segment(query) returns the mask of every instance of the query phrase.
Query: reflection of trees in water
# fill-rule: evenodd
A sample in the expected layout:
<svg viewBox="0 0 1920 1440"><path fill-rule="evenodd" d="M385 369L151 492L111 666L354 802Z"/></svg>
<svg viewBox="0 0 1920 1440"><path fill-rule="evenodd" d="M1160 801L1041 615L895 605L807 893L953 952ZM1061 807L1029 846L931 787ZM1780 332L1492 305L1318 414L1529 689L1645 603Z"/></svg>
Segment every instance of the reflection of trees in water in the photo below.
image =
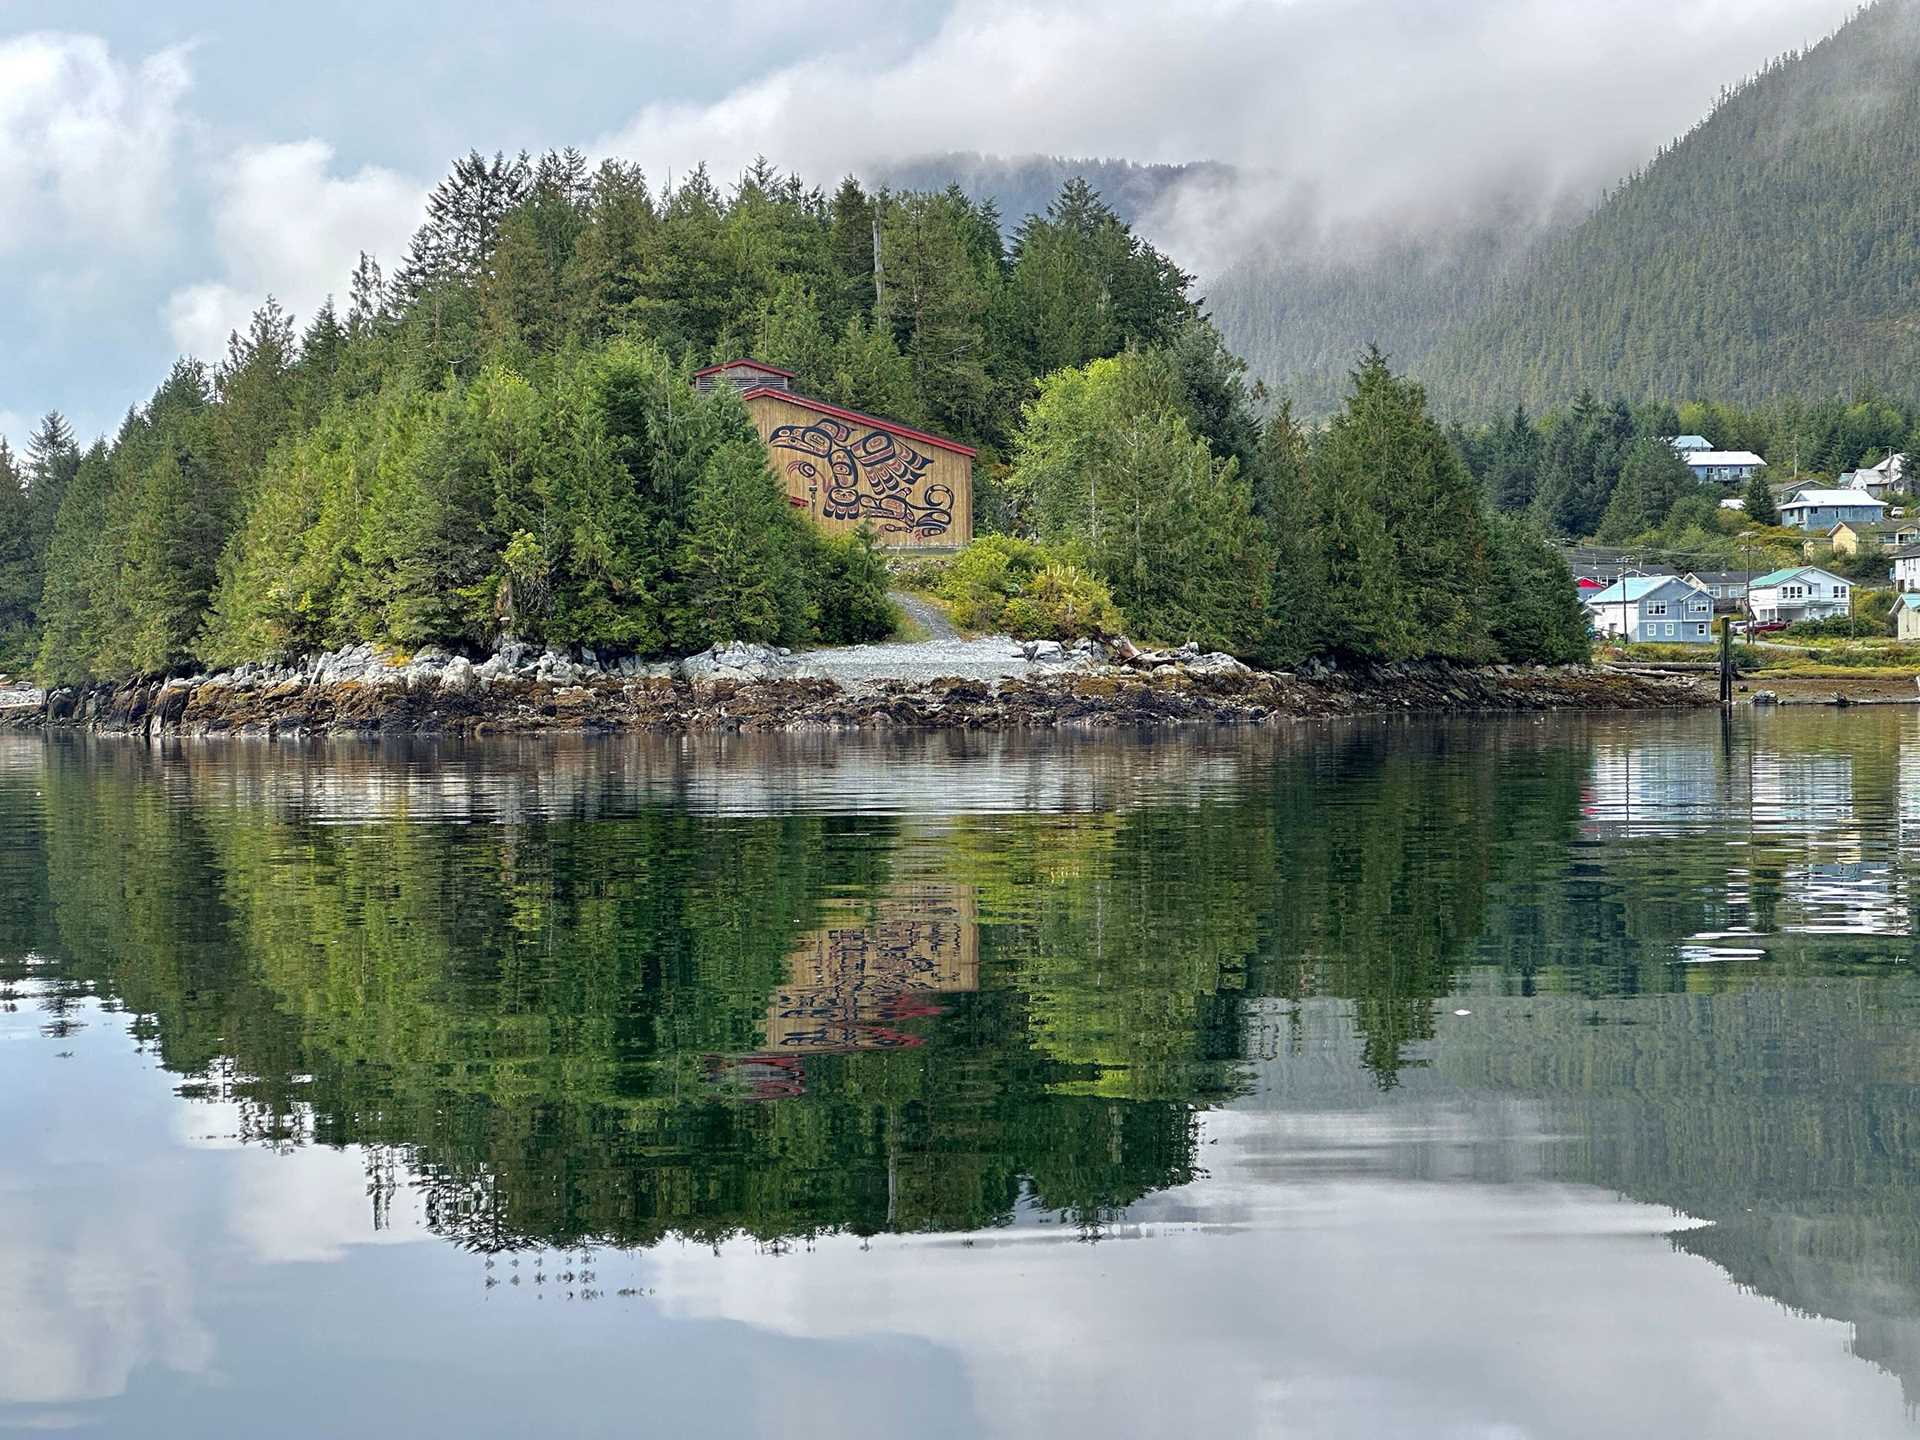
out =
<svg viewBox="0 0 1920 1440"><path fill-rule="evenodd" d="M1094 809L908 819L697 813L699 797L733 785L807 793L804 758L766 750L720 779L651 751L556 776L470 765L443 787L428 755L349 751L349 767L388 808L350 827L312 824L356 791L319 761L217 763L211 750L158 760L129 746L48 752L44 770L0 792L8 839L0 875L0 953L44 950L60 975L110 990L189 1088L243 1101L248 1136L264 1143L364 1144L386 1159L374 1196L417 1182L440 1231L478 1247L999 1225L1029 1202L1095 1224L1143 1194L1194 1176L1196 1112L1241 1088L1250 1047L1287 1044L1279 1000L1344 1000L1378 1087L1429 1064L1461 1084L1570 1106L1570 1173L1720 1222L1684 1240L1746 1283L1862 1324L1862 1346L1897 1353L1905 1331L1875 1332L1860 1293L1920 1294L1903 1267L1920 1249L1907 1202L1909 1072L1900 1033L1873 1010L1899 992L1878 975L1890 946L1854 936L1774 936L1766 961L1676 966L1678 939L1808 912L1796 886L1840 836L1721 836L1698 797L1752 787L1714 729L1575 722L1356 729L1238 741L1028 753L1002 742L1006 793L1102 802ZM1594 745L1629 746L1651 734L1686 824L1640 822L1659 802L1627 758L1636 814L1594 816ZM806 995L916 1044L781 1046L780 996ZM1900 777L1879 750L1848 740L1849 764L1800 768L1848 778L1847 813L1865 845ZM954 929L954 963L916 1013L888 968L941 925ZM1530 1018L1497 1004L1435 1041L1436 1006L1463 986L1540 999ZM892 744L836 761L843 778L950 763ZM521 815L513 825L419 823L406 814L432 809ZM1777 751L1839 743L1811 729L1766 741ZM749 1068L794 1047L801 1080Z"/></svg>

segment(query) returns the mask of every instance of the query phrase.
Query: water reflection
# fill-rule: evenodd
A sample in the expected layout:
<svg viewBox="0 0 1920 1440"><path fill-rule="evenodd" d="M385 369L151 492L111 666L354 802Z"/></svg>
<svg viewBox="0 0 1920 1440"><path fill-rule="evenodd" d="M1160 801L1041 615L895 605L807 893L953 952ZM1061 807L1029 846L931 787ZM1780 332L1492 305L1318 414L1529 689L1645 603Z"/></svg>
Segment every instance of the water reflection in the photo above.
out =
<svg viewBox="0 0 1920 1440"><path fill-rule="evenodd" d="M948 1399L953 1433L1152 1433L1157 1412L1115 1379L1168 1363L1218 1381L1177 1413L1258 1433L1277 1405L1313 1404L1314 1433L1681 1430L1784 1434L1827 1412L1864 1434L1901 1428L1920 1373L1920 1232L1909 800L1920 791L1916 717L1890 712L1760 714L1731 731L1697 716L1314 728L1265 737L569 743L545 747L0 744L0 1226L5 1242L0 1423L145 1420L194 1402L250 1348L234 1316L302 1333L316 1266L355 1277L326 1287L336 1318L407 1340L468 1304L573 1299L629 1318L562 1326L577 1346L645 1314L662 1332L654 1387L723 1328L764 1387L722 1405L696 1386L678 1421L708 1434L772 1429L771 1394L805 1395L836 1367L885 1363ZM516 1319L490 1343L545 1353L551 1342ZM1056 1340L1093 1324L1104 1343L1083 1353ZM483 1388L437 1398L471 1419ZM861 1405L840 1416L854 1432L889 1412Z"/></svg>

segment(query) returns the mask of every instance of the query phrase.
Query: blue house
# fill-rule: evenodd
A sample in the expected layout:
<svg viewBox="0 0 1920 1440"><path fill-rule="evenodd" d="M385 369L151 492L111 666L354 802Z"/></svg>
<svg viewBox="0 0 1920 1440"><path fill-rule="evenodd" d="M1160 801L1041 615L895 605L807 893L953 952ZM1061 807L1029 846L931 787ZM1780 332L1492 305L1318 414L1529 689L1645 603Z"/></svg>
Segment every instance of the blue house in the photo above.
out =
<svg viewBox="0 0 1920 1440"><path fill-rule="evenodd" d="M1628 576L1603 590L1581 597L1595 634L1626 638L1630 643L1712 644L1713 597L1706 588L1676 576Z"/></svg>
<svg viewBox="0 0 1920 1440"><path fill-rule="evenodd" d="M1859 490L1809 489L1801 491L1779 507L1780 524L1824 533L1837 524L1879 523L1885 512L1885 503Z"/></svg>

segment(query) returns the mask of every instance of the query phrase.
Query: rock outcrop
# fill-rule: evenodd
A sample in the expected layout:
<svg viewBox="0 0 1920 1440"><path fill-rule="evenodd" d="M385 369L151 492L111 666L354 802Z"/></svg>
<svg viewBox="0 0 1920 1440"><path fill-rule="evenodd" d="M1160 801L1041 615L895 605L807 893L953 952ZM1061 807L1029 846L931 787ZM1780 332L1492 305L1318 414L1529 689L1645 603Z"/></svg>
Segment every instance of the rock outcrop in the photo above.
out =
<svg viewBox="0 0 1920 1440"><path fill-rule="evenodd" d="M671 664L545 650L510 642L480 661L434 649L403 657L366 644L285 665L249 664L224 672L54 689L0 710L0 727L80 727L107 734L296 737L333 733L512 733L546 731L761 731L866 727L981 728L1264 724L1313 717L1390 713L1689 707L1713 703L1712 693L1693 678L1628 675L1592 667L1460 667L1428 663L1293 673L1255 671L1232 657L1186 649L1150 653L1125 644L1022 642L994 638L792 654L772 647L735 643Z"/></svg>

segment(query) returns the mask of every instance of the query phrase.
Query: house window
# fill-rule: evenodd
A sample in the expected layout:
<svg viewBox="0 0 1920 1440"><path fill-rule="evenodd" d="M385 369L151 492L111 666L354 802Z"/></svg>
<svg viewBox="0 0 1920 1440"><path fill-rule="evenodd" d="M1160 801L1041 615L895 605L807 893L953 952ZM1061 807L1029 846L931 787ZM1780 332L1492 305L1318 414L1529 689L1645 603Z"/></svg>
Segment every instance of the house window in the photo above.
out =
<svg viewBox="0 0 1920 1440"><path fill-rule="evenodd" d="M1705 623L1696 623L1695 628L1695 634L1699 637L1704 637L1708 635L1709 626Z"/></svg>
<svg viewBox="0 0 1920 1440"><path fill-rule="evenodd" d="M1672 622L1667 622L1664 628L1664 632L1667 637L1673 637L1676 633L1676 625Z"/></svg>
<svg viewBox="0 0 1920 1440"><path fill-rule="evenodd" d="M1696 614L1706 613L1710 608L1710 601L1702 600L1691 602L1691 611Z"/></svg>
<svg viewBox="0 0 1920 1440"><path fill-rule="evenodd" d="M1781 592L1783 600L1794 600L1802 598L1805 589L1799 585L1785 585Z"/></svg>
<svg viewBox="0 0 1920 1440"><path fill-rule="evenodd" d="M1832 594L1835 600L1841 600L1846 598L1848 593L1848 587L1844 584L1836 584L1833 588Z"/></svg>
<svg viewBox="0 0 1920 1440"><path fill-rule="evenodd" d="M1665 602L1650 602L1647 608L1649 616L1664 616L1667 612L1667 607Z"/></svg>

